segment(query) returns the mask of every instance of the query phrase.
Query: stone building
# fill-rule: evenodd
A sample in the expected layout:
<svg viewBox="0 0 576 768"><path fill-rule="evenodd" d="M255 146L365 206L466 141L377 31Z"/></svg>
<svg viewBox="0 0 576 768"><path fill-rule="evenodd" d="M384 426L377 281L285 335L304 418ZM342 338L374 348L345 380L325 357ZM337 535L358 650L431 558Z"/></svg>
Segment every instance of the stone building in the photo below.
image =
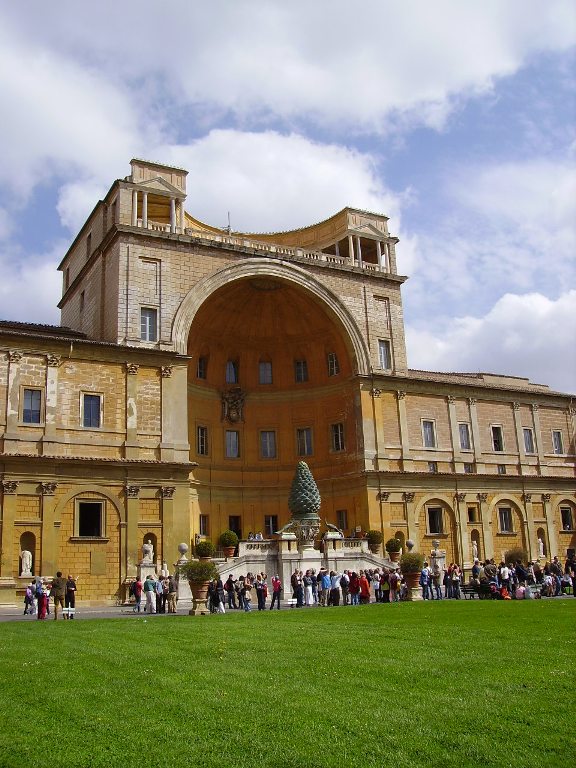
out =
<svg viewBox="0 0 576 768"><path fill-rule="evenodd" d="M405 347L401 287L406 278L397 273L396 244L385 216L348 208L318 224L293 231L262 235L233 233L203 224L185 211L187 171L134 159L129 177L114 182L104 200L98 202L62 260L61 327L0 322L0 440L1 524L0 599L10 603L22 586L20 552L33 552L32 573L50 576L57 569L79 575L79 599L115 599L137 568L144 541L152 541L156 566L173 565L179 545L232 528L245 538L250 530L269 538L289 519L287 497L296 464L302 457L310 466L322 495L322 517L351 535L372 528L413 541L425 552L439 539L448 559L469 565L474 552L499 559L512 546L522 546L532 558L548 558L576 546L575 411L571 397L522 378L483 373L435 373L409 369Z"/></svg>

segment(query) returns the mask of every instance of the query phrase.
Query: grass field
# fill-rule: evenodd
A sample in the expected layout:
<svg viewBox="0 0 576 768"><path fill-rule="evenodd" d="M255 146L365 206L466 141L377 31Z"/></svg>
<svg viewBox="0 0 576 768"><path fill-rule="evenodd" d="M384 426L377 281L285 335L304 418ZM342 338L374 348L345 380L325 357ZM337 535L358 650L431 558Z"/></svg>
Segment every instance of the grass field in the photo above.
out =
<svg viewBox="0 0 576 768"><path fill-rule="evenodd" d="M71 766L190 766L334 768L440 766L444 768L562 766L572 763L575 745L573 723L576 599L517 602L459 601L303 610L198 617L164 616L136 619L0 623L0 766L20 768Z"/></svg>

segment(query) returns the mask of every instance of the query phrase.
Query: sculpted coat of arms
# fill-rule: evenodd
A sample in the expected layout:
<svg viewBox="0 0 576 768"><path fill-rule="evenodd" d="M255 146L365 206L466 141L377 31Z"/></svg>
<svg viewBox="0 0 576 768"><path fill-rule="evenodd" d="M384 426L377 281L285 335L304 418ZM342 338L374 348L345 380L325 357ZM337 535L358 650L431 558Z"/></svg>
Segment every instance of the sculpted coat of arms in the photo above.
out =
<svg viewBox="0 0 576 768"><path fill-rule="evenodd" d="M245 396L240 387L233 387L228 390L222 392L222 420L233 423L243 422L243 408Z"/></svg>

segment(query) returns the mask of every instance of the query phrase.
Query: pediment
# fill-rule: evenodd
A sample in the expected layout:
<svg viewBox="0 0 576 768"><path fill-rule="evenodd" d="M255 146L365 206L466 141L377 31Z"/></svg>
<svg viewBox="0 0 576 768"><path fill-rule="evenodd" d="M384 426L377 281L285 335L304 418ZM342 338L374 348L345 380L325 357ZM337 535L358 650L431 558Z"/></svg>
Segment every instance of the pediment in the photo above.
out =
<svg viewBox="0 0 576 768"><path fill-rule="evenodd" d="M379 239L383 239L387 237L386 233L377 227L370 223L365 223L357 227L351 227L348 232L364 236L371 236L376 237Z"/></svg>
<svg viewBox="0 0 576 768"><path fill-rule="evenodd" d="M135 186L146 191L152 191L167 195L174 197L183 198L186 196L184 192L161 177L154 177L154 178L138 182Z"/></svg>

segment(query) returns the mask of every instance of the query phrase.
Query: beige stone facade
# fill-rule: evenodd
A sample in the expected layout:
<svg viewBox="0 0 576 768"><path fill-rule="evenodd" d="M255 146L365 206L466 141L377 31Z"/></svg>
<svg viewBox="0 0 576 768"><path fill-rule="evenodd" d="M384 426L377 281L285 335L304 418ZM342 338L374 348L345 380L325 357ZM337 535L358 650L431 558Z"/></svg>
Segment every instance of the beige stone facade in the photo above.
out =
<svg viewBox="0 0 576 768"><path fill-rule="evenodd" d="M187 171L134 159L129 176L114 183L104 200L98 203L63 259L62 327L0 322L0 479L2 486L0 592L10 601L21 587L19 552L33 551L33 573L50 577L57 569L79 576L80 599L120 600L125 581L135 574L143 541L153 541L157 567L174 564L180 541L192 545L198 535L215 539L225 528L271 533L288 520L287 496L297 460L307 460L323 495L322 517L351 533L372 528L413 540L426 552L437 537L450 559L470 566L473 541L482 557L498 557L515 545L537 558L540 537L548 558L576 546L575 459L575 413L570 396L519 378L489 374L443 374L410 370L406 355L401 290L405 277L397 274L396 245L385 216L347 208L324 222L295 231L263 235L226 232L206 225L185 212Z"/></svg>

